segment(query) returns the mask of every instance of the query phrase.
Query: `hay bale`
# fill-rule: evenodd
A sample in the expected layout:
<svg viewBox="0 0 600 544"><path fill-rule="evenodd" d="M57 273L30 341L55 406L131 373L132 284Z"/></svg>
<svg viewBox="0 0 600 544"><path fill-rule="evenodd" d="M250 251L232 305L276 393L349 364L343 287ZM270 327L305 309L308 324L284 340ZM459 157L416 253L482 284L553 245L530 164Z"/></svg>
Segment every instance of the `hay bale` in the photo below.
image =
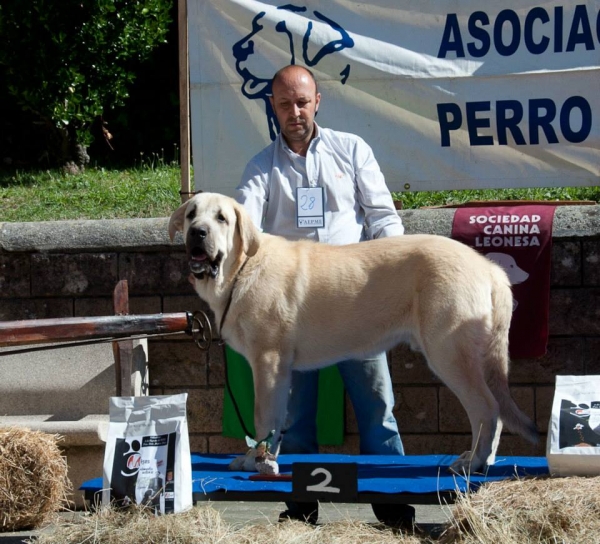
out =
<svg viewBox="0 0 600 544"><path fill-rule="evenodd" d="M600 477L541 478L502 481L485 484L477 492L461 495L455 504L451 525L441 542L456 544L492 544L500 542L504 544L575 544L600 542Z"/></svg>
<svg viewBox="0 0 600 544"><path fill-rule="evenodd" d="M46 522L51 514L58 511L66 502L66 496L71 487L67 474L67 464L56 443L60 437L17 427L0 428L0 532L15 531L36 528Z"/></svg>
<svg viewBox="0 0 600 544"><path fill-rule="evenodd" d="M296 521L235 526L225 522L220 513L209 504L203 504L185 512L155 517L152 512L136 505L128 511L121 511L106 507L82 518L77 522L59 522L52 531L41 533L35 544L79 544L85 542L100 544L198 544L364 544L421 544L418 538L393 532L391 529L379 528L351 520L325 524L316 527Z"/></svg>

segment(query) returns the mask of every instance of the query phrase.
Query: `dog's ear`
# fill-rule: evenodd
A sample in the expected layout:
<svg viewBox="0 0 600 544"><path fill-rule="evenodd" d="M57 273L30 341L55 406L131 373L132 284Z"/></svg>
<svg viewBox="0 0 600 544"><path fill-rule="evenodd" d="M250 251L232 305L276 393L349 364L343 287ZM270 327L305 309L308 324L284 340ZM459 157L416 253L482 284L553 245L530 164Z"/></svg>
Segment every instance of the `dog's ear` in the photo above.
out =
<svg viewBox="0 0 600 544"><path fill-rule="evenodd" d="M242 244L242 248L248 257L255 255L259 248L260 243L259 238L260 233L243 207L239 204L235 202L236 225Z"/></svg>
<svg viewBox="0 0 600 544"><path fill-rule="evenodd" d="M189 203L189 200L179 206L171 216L169 221L168 230L170 239L172 242L174 238L177 231L182 231L184 224L186 210Z"/></svg>

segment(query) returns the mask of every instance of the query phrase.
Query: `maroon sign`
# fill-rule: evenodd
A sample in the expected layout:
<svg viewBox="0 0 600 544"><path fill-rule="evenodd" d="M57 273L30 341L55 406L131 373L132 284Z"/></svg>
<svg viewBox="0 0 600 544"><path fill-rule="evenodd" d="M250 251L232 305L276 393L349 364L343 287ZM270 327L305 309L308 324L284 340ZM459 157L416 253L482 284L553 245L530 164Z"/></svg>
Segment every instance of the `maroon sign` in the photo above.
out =
<svg viewBox="0 0 600 544"><path fill-rule="evenodd" d="M524 358L539 357L546 354L548 335L549 296L552 235L552 224L555 209L554 205L517 205L511 206L458 208L453 218L452 238L472 247L503 267L510 279L514 295L513 314L509 336L509 346L511 358Z"/></svg>

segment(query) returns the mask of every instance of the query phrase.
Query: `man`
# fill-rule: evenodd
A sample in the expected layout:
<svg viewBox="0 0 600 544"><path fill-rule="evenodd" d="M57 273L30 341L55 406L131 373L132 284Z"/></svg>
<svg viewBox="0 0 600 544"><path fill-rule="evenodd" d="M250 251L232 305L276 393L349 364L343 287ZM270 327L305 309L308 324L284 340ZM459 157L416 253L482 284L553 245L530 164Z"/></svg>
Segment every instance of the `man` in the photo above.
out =
<svg viewBox="0 0 600 544"><path fill-rule="evenodd" d="M290 65L278 71L273 77L271 103L281 130L274 142L257 155L248 163L237 191L237 200L245 206L255 224L266 232L283 236L291 240L307 239L334 244L356 243L362 240L403 234L404 229L371 148L358 136L322 128L314 121L321 99L314 76L308 69L295 65ZM339 363L338 367L355 412L360 434L360 450L362 454L405 454L392 411L394 404L393 392L385 352L364 362L350 361ZM293 373L285 432L281 446L281 453L316 453L318 449L316 434L317 388L317 371ZM372 505L377 518L391 524L412 527L415 509L407 505ZM318 516L318 503L287 503L288 509L280 515L280 520L291 518L316 523Z"/></svg>

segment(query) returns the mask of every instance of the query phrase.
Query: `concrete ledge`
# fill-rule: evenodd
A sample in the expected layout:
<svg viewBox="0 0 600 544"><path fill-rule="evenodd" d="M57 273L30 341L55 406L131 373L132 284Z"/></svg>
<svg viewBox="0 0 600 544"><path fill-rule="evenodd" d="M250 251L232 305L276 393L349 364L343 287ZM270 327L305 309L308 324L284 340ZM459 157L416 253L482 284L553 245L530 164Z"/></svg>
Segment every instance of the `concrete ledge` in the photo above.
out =
<svg viewBox="0 0 600 544"><path fill-rule="evenodd" d="M58 421L45 419L46 416L6 416L0 417L0 426L28 428L33 431L39 431L54 435L60 435L62 438L58 445L62 447L97 446L103 446L107 438L109 423L109 415L97 414L99 415L90 415L75 421Z"/></svg>
<svg viewBox="0 0 600 544"><path fill-rule="evenodd" d="M183 239L179 233L174 243L170 242L168 235L168 218L148 219L65 221L30 223L0 223L0 253L37 252L56 252L65 253L85 251L113 251L117 247L122 251L159 251L172 246L183 248ZM558 201L553 228L553 239L596 236L600 231L600 205L560 205ZM404 222L407 234L426 233L450 236L455 209L447 208L404 210L398 212Z"/></svg>
<svg viewBox="0 0 600 544"><path fill-rule="evenodd" d="M96 251L110 251L117 247L121 250L163 249L171 245L168 233L168 218L156 219L96 220L61 221L17 223L0 223L0 252L46 252L59 251L63 253L91 250Z"/></svg>

